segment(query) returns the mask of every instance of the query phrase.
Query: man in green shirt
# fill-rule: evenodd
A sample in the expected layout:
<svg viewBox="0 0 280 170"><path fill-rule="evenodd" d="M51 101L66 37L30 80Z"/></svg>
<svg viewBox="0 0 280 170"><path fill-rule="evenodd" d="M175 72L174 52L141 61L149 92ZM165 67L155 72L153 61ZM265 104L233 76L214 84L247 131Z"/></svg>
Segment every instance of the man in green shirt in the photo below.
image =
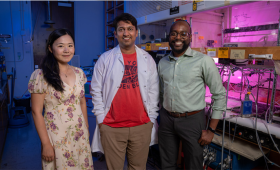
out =
<svg viewBox="0 0 280 170"><path fill-rule="evenodd" d="M174 23L170 29L169 44L172 50L172 52L167 56L161 59L158 66L158 70L160 79L160 101L163 107L160 111L159 146L162 169L176 169L176 164L180 140L182 140L184 159L186 169L203 169L203 146L210 144L214 136L214 133L219 120L226 109L226 103L225 98L226 92L224 87L223 87L221 78L217 68L212 58L199 52L192 50L189 46L191 39L191 30L190 25L185 21L181 20ZM205 130L205 113L204 109L206 105L205 100L205 84L209 87L214 103L212 108L213 110L212 118L209 125L209 129Z"/></svg>

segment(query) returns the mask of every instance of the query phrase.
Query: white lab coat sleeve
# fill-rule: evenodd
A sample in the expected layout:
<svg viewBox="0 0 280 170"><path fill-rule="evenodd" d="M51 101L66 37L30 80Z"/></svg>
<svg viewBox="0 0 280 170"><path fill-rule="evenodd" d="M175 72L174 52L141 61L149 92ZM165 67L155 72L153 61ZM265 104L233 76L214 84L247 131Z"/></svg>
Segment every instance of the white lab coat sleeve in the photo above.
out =
<svg viewBox="0 0 280 170"><path fill-rule="evenodd" d="M149 103L149 112L148 114L151 121L151 122L155 124L156 119L158 116L158 112L157 112L159 109L158 105L159 101L159 79L156 64L153 58L150 55L149 59L150 67L150 74L149 79L148 81L150 85L149 86L148 94L149 100L148 105Z"/></svg>
<svg viewBox="0 0 280 170"><path fill-rule="evenodd" d="M93 108L92 112L93 112L96 117L97 124L98 124L102 123L105 117L105 104L103 98L102 90L104 82L103 83L104 79L105 72L104 74L105 68L105 64L104 60L105 60L105 54L101 55L94 67L91 84L91 90L90 92L92 96Z"/></svg>

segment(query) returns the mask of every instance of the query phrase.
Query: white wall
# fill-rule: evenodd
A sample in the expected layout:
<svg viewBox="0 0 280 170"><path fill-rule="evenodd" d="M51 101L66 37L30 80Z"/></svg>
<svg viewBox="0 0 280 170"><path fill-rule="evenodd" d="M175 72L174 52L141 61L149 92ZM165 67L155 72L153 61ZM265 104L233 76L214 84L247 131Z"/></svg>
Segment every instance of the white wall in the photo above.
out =
<svg viewBox="0 0 280 170"><path fill-rule="evenodd" d="M162 22L157 25L151 24L142 25L138 27L140 31L140 40L140 44L143 44L149 41L155 41L155 39L164 38L165 38L165 33L168 34L169 30L166 29L165 22ZM139 37L137 37L136 42L136 44L139 44ZM141 37L143 35L144 35L147 37L143 40ZM154 39L150 39L151 34L152 35L154 36Z"/></svg>
<svg viewBox="0 0 280 170"><path fill-rule="evenodd" d="M75 1L74 6L74 17L75 41L75 45L76 55L80 55L80 62L81 66L91 66L93 59L97 59L99 54L105 52L105 5L103 1L92 1L94 2L88 1L81 2L79 1Z"/></svg>
<svg viewBox="0 0 280 170"><path fill-rule="evenodd" d="M190 22L190 18L192 18L192 45L190 45L194 48L206 47L207 44L207 40L212 40L217 41L217 43L213 45L216 47L220 47L221 45L222 37L221 39L222 27L222 17L218 15L220 13L214 14L217 12L205 12L201 13L193 14L186 16L187 21ZM199 39L199 35L205 38L202 40Z"/></svg>
<svg viewBox="0 0 280 170"><path fill-rule="evenodd" d="M11 72L12 68L16 68L16 77L15 82L14 97L22 96L25 91L27 90L28 86L28 82L33 71L33 43L31 40L31 36L32 32L31 27L31 1L0 1L0 21L1 25L0 30L0 34L10 34L13 36L8 43L0 42L2 45L2 50L6 58L6 67L7 73Z"/></svg>
<svg viewBox="0 0 280 170"><path fill-rule="evenodd" d="M237 5L232 7L228 10L229 12L228 17L226 17L227 26L228 28L243 27L255 26L260 25L275 24L279 23L279 10L280 2L276 1L261 1L259 2L252 2L248 4ZM277 46L277 34L278 30L276 28L275 30L255 31L250 32L246 32L226 34L225 42L236 42L247 43L249 47Z"/></svg>

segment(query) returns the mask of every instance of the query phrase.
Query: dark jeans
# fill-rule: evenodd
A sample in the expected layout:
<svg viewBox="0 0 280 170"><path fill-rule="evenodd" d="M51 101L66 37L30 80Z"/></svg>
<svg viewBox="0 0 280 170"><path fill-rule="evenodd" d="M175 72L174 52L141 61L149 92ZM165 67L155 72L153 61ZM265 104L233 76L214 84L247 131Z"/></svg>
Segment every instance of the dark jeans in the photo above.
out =
<svg viewBox="0 0 280 170"><path fill-rule="evenodd" d="M204 109L200 112L190 116L175 118L169 115L169 113L163 107L160 111L160 120L161 122L159 128L158 140L162 170L176 170L177 164L176 165L178 154L180 138L182 141L182 145L184 156L185 168L188 170L203 170L203 147L197 142L201 136L202 132L205 128L205 118Z"/></svg>

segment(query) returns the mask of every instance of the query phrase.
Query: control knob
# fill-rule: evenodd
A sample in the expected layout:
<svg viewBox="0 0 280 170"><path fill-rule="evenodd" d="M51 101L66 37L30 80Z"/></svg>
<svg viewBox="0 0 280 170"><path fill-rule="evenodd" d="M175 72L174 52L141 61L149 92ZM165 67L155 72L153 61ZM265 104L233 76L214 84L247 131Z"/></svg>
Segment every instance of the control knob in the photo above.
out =
<svg viewBox="0 0 280 170"><path fill-rule="evenodd" d="M253 140L253 135L249 135L249 139Z"/></svg>

